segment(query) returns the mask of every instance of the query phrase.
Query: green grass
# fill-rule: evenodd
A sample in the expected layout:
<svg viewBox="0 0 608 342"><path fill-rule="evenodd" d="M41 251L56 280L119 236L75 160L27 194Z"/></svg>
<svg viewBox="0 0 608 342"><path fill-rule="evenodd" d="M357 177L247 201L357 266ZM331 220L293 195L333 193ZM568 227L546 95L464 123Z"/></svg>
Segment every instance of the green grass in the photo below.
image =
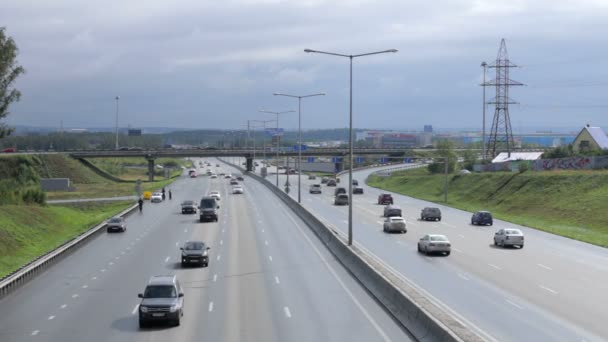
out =
<svg viewBox="0 0 608 342"><path fill-rule="evenodd" d="M139 179L146 180L148 179L147 172L147 160L140 157L127 157L125 158L91 158L87 160L94 165L112 175L125 180L135 180ZM180 169L172 171L171 176L173 176L181 174L181 166L188 167L192 165L191 161L188 161L184 159L168 158L160 158L155 161L155 165L164 165L168 163L177 167ZM164 170L156 168L155 178L162 177L164 176Z"/></svg>
<svg viewBox="0 0 608 342"><path fill-rule="evenodd" d="M112 202L110 203L89 203L65 206L11 205L0 206L0 277L4 276L24 265L35 258L48 252L93 226L125 209L131 202Z"/></svg>
<svg viewBox="0 0 608 342"><path fill-rule="evenodd" d="M567 171L514 173L504 172L461 175L448 175L448 205L469 211L488 210L497 218L556 234L606 247L608 247L608 211L606 207L608 200L608 171ZM430 175L424 168L393 173L390 177L369 176L368 185L434 202L443 203L443 193L444 175Z"/></svg>
<svg viewBox="0 0 608 342"><path fill-rule="evenodd" d="M47 192L47 200L71 199L92 198L117 197L124 196L136 196L135 183L119 183L106 180L102 182L90 184L74 184L75 191L61 192ZM172 183L176 179L169 179L159 181L142 183L142 191L155 191Z"/></svg>

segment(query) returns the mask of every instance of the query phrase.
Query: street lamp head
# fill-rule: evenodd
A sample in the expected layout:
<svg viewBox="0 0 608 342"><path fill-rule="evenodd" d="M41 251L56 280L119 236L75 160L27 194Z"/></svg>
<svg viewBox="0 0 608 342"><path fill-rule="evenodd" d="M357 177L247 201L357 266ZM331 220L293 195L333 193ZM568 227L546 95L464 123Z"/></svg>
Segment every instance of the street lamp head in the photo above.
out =
<svg viewBox="0 0 608 342"><path fill-rule="evenodd" d="M387 52L396 53L399 51L396 49L389 49L391 50L387 50Z"/></svg>
<svg viewBox="0 0 608 342"><path fill-rule="evenodd" d="M281 93L274 93L272 94L276 96L277 95L285 95Z"/></svg>
<svg viewBox="0 0 608 342"><path fill-rule="evenodd" d="M304 52L309 53L315 52L315 50L309 49L304 49Z"/></svg>
<svg viewBox="0 0 608 342"><path fill-rule="evenodd" d="M121 98L118 96L116 96L115 99L118 100Z"/></svg>
<svg viewBox="0 0 608 342"><path fill-rule="evenodd" d="M486 67L487 65L487 64L484 60L481 64L482 67Z"/></svg>

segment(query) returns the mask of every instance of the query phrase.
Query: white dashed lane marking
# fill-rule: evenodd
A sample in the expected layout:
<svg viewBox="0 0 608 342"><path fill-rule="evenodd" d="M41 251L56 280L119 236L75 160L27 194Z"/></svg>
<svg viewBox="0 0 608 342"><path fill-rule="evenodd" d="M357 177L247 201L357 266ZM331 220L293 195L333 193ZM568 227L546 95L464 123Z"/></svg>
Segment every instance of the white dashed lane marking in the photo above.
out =
<svg viewBox="0 0 608 342"><path fill-rule="evenodd" d="M219 254L217 257L218 262L219 261L221 257Z"/></svg>
<svg viewBox="0 0 608 342"><path fill-rule="evenodd" d="M490 264L488 263L489 266L494 268L498 270L502 270L501 269L499 266L492 264Z"/></svg>
<svg viewBox="0 0 608 342"><path fill-rule="evenodd" d="M523 307L507 299L506 300L505 298L506 302L519 309L523 309Z"/></svg>
<svg viewBox="0 0 608 342"><path fill-rule="evenodd" d="M78 294L74 294L73 293L72 298L77 298L80 296Z"/></svg>
<svg viewBox="0 0 608 342"><path fill-rule="evenodd" d="M209 305L209 309L208 307L209 312L212 312L213 310L213 306L214 306L213 302L210 302Z"/></svg>
<svg viewBox="0 0 608 342"><path fill-rule="evenodd" d="M465 280L469 280L469 278L464 275L459 273L458 276L463 279Z"/></svg>
<svg viewBox="0 0 608 342"><path fill-rule="evenodd" d="M48 317L48 320L52 320L56 317L52 315Z"/></svg>
<svg viewBox="0 0 608 342"><path fill-rule="evenodd" d="M39 330L34 330L31 334L32 336L36 336L39 332Z"/></svg>
<svg viewBox="0 0 608 342"><path fill-rule="evenodd" d="M285 306L284 309L285 314L287 318L291 318L291 313L288 307Z"/></svg>
<svg viewBox="0 0 608 342"><path fill-rule="evenodd" d="M272 256L269 256L269 260L272 261L273 261L273 260Z"/></svg>
<svg viewBox="0 0 608 342"><path fill-rule="evenodd" d="M275 280L276 284L280 284L280 280L279 280L278 276L275 276Z"/></svg>
<svg viewBox="0 0 608 342"><path fill-rule="evenodd" d="M553 294L558 294L558 292L550 288L546 287L542 285L538 285L540 288L545 290Z"/></svg>
<svg viewBox="0 0 608 342"><path fill-rule="evenodd" d="M165 262L168 262L170 259L169 255L167 258L166 256Z"/></svg>
<svg viewBox="0 0 608 342"><path fill-rule="evenodd" d="M537 266L538 266L545 269L549 270L553 270L552 268L542 264L537 264Z"/></svg>
<svg viewBox="0 0 608 342"><path fill-rule="evenodd" d="M213 282L216 282L217 280L217 274L214 274L213 278Z"/></svg>
<svg viewBox="0 0 608 342"><path fill-rule="evenodd" d="M67 306L67 304L64 304L60 306L61 309L65 309Z"/></svg>

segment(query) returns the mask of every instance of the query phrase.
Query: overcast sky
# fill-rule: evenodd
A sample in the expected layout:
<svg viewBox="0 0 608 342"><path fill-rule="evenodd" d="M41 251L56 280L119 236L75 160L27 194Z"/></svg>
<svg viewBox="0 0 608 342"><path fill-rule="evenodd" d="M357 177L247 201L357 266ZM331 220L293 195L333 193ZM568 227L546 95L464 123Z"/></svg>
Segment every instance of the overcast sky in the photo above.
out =
<svg viewBox="0 0 608 342"><path fill-rule="evenodd" d="M607 74L608 1L604 0L514 0L492 1L479 0L421 1L393 0L378 1L366 0L161 0L1 0L0 23L20 47L19 62L28 71L16 82L23 99L11 107L10 125L59 126L61 119L66 127L114 127L116 95L120 96L120 126L142 127L146 126L241 129L248 120L270 119L274 116L256 112L260 109L279 111L297 108L297 100L272 96L273 92L303 94L326 92L327 96L303 100L302 128L348 127L348 58L303 53L306 48L349 54L356 54L396 48L399 53L364 57L354 60L354 127L420 130L427 123L438 129L461 128L481 128L482 104L482 61L494 62L501 38L505 37L511 61L523 67L511 70L511 78L527 85L511 89L510 96L521 103L510 108L513 131L561 127L581 127L587 123L608 127ZM297 115L287 114L281 118L281 126L290 129L297 128ZM494 96L494 89L488 88L488 99ZM488 107L488 122L495 111ZM489 69L488 78L494 78L494 69Z"/></svg>

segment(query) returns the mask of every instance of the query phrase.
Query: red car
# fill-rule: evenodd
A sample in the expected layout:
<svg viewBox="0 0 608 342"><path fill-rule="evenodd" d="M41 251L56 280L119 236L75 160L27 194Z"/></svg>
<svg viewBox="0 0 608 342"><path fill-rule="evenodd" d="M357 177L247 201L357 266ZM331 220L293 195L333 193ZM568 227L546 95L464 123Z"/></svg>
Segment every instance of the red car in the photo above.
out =
<svg viewBox="0 0 608 342"><path fill-rule="evenodd" d="M4 153L12 153L16 152L16 148L15 148L9 147L11 148L6 148L1 151Z"/></svg>
<svg viewBox="0 0 608 342"><path fill-rule="evenodd" d="M392 195L388 194L380 194L378 197L378 204L385 205L389 204L391 205L393 204L393 200Z"/></svg>

